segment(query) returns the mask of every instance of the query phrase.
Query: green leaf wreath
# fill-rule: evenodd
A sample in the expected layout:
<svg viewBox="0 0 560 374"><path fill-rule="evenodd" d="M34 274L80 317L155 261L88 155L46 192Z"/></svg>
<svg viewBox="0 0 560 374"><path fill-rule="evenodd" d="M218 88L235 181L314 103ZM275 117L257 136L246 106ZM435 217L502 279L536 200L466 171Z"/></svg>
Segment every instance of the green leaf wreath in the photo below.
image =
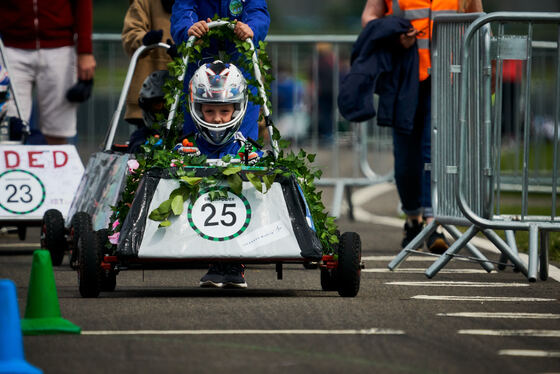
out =
<svg viewBox="0 0 560 374"><path fill-rule="evenodd" d="M168 199L163 202L148 215L150 219L160 222L159 227L166 227L171 225L170 217L182 215L184 202L197 199L200 190L210 190L210 199L218 199L227 196L227 191L216 186L227 184L234 193L240 194L242 186L242 174L259 192L266 193L278 175L286 177L295 176L303 192L325 254L332 254L338 242L337 229L334 218L328 215L321 200L322 192L317 191L314 181L321 177L322 172L311 166L315 158L315 154L307 154L303 149L296 153L288 149L290 143L282 139L277 129L273 126L272 139L278 142L279 153L276 159L270 154L261 158L254 167L243 167L238 163L230 163L232 156L226 156L222 158L224 166L217 166L214 174L203 178L195 176L195 172L192 168L187 171L182 167L206 166L206 155L192 156L171 151L181 138L184 113L178 110L170 129L166 130L166 118L159 118L155 129L160 135L151 136L142 147L142 152L135 155L137 163L136 168L128 176L121 200L112 209L111 226L113 234L117 236L128 213L141 178L148 169L158 167L170 170L173 176L179 183L179 187L172 191ZM233 43L239 52L236 61L231 61L232 56L224 54L218 57L225 62L231 62L246 71L253 71L252 56L249 43L237 39L229 27L211 28L208 33L189 48L183 43L178 47L179 55L189 55L188 61L199 61L203 50L209 47L211 39L223 40ZM179 57L169 64L170 78L164 86L166 106L171 107L178 92L180 99L178 108L188 108L183 91L183 77L185 69L182 58ZM266 43L260 41L257 55L265 91L270 98L270 85L273 80L270 61L266 52ZM249 90L249 100L258 105L264 104L263 99ZM258 82L253 78L248 78L248 84L258 88ZM108 248L115 250L116 245L108 243Z"/></svg>

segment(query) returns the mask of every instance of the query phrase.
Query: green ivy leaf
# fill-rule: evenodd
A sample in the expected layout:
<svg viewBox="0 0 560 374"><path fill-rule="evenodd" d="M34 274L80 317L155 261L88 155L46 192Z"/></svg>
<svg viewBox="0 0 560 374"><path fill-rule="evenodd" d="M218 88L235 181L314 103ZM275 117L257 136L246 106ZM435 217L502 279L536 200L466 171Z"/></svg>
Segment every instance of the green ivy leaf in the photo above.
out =
<svg viewBox="0 0 560 374"><path fill-rule="evenodd" d="M229 165L226 169L222 171L222 174L227 176L235 174L236 174L243 169L242 168L241 166L233 166Z"/></svg>
<svg viewBox="0 0 560 374"><path fill-rule="evenodd" d="M158 228L167 227L171 225L171 222L168 220L164 220L166 221L162 221L158 226Z"/></svg>
<svg viewBox="0 0 560 374"><path fill-rule="evenodd" d="M173 212L173 214L179 216L183 211L183 207L184 203L182 194L179 194L174 197L171 203L171 208Z"/></svg>
<svg viewBox="0 0 560 374"><path fill-rule="evenodd" d="M227 181L230 188L233 192L234 193L238 195L241 194L242 188L242 181L241 177L237 174L232 174L227 177Z"/></svg>
<svg viewBox="0 0 560 374"><path fill-rule="evenodd" d="M186 182L190 185L192 186L197 185L201 182L203 178L199 177L194 177L184 176L180 178L180 179Z"/></svg>
<svg viewBox="0 0 560 374"><path fill-rule="evenodd" d="M253 173L246 173L246 177L257 190L262 193L262 182L260 178L256 175Z"/></svg>
<svg viewBox="0 0 560 374"><path fill-rule="evenodd" d="M264 184L265 182L266 191L268 192L270 189L275 180L277 174L267 174L262 177Z"/></svg>

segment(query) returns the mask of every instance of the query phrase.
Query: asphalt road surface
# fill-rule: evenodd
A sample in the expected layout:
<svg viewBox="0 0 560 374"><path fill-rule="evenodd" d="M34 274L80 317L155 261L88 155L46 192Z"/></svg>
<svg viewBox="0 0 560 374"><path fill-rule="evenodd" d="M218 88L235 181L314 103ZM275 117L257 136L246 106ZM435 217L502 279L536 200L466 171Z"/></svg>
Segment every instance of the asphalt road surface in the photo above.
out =
<svg viewBox="0 0 560 374"><path fill-rule="evenodd" d="M204 269L175 270L123 271L117 276L117 289L93 299L82 299L78 291L76 272L70 269L67 258L54 272L62 316L82 328L82 335L48 335L24 337L25 360L48 373L285 373L322 372L416 373L560 373L560 323L559 282L553 279L531 283L510 268L502 272L486 273L478 264L454 260L430 281L423 273L434 257L412 256L395 272L388 272L387 265L399 249L402 228L390 223L353 222L344 217L339 220L341 231L358 231L362 240L363 260L366 267L362 272L360 293L354 298L342 298L335 292L321 291L319 270L304 269L301 265L285 265L282 280L277 280L274 265L254 265L247 267L246 278L250 288L243 290L200 289L197 281L205 273ZM0 278L11 278L16 284L21 316L25 310L32 256L31 252L39 241L37 228L29 230L27 239L21 243L15 234L0 234ZM392 214L397 199L392 189L364 208L375 214ZM498 254L486 253L492 260L497 260Z"/></svg>

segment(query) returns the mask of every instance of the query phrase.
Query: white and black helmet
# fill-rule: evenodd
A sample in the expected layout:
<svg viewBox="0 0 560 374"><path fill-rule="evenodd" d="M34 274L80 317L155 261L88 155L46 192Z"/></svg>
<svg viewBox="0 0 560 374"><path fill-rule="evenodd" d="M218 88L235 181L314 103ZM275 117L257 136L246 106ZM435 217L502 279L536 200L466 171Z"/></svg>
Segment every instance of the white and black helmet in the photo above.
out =
<svg viewBox="0 0 560 374"><path fill-rule="evenodd" d="M161 113L165 119L167 116L168 112L165 106L164 97L165 95L163 89L165 83L169 76L169 72L166 70L159 70L153 72L147 76L142 85L139 95L138 103L142 110L143 116L146 126L151 128L157 122L156 115L157 113Z"/></svg>
<svg viewBox="0 0 560 374"><path fill-rule="evenodd" d="M235 65L217 60L213 62L203 65L196 70L189 84L189 106L192 118L197 129L203 138L210 143L216 145L221 145L227 142L239 129L243 120L247 107L248 96L247 91L247 83L242 73ZM231 121L225 123L216 124L204 122L201 108L204 103L209 104L234 104L234 110Z"/></svg>

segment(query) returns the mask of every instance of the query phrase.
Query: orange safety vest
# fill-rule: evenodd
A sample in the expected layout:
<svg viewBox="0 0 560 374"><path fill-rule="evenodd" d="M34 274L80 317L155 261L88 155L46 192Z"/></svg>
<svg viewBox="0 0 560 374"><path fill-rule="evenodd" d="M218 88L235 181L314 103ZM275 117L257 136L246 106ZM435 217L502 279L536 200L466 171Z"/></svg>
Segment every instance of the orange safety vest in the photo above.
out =
<svg viewBox="0 0 560 374"><path fill-rule="evenodd" d="M453 13L457 13L459 6L459 0L384 0L388 11L385 15L392 15L404 18L410 21L413 27L420 32L417 35L417 41L419 57L419 78L421 82L429 77L429 69L431 68L430 47L433 23L433 18L436 14Z"/></svg>

